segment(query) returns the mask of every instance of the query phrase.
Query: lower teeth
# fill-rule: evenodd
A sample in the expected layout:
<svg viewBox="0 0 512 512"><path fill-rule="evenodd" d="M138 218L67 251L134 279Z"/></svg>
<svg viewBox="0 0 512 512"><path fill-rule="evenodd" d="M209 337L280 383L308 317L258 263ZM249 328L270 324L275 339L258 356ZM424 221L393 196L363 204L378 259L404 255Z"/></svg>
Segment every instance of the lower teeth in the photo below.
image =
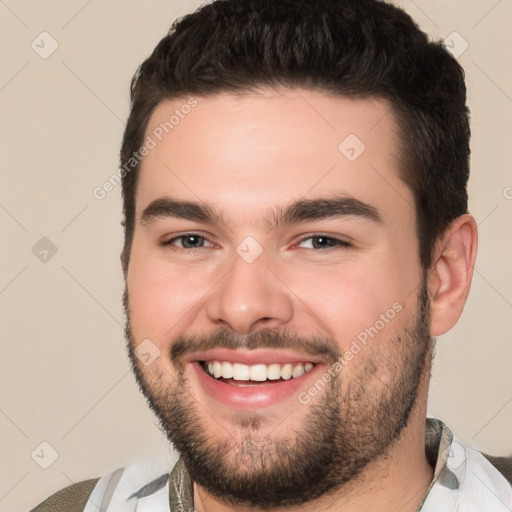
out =
<svg viewBox="0 0 512 512"><path fill-rule="evenodd" d="M231 385L235 385L244 387L247 386L256 386L261 384L274 383L284 382L284 379L271 380L259 381L253 381L229 379L227 379L220 377L222 378L218 378L215 380L221 381L227 383Z"/></svg>

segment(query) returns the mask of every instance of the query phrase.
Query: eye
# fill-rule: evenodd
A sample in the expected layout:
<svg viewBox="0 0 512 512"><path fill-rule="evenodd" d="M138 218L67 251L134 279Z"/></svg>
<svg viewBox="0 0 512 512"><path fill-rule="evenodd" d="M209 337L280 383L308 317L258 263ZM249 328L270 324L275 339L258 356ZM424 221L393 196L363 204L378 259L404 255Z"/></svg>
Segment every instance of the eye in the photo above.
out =
<svg viewBox="0 0 512 512"><path fill-rule="evenodd" d="M171 248L189 249L200 249L206 247L212 246L214 245L210 242L203 236L193 233L187 233L172 238L166 241L162 242L162 246L171 246Z"/></svg>
<svg viewBox="0 0 512 512"><path fill-rule="evenodd" d="M344 240L324 235L315 235L306 237L301 240L297 246L310 249L329 249L333 247L339 246L344 247L349 247L352 245Z"/></svg>

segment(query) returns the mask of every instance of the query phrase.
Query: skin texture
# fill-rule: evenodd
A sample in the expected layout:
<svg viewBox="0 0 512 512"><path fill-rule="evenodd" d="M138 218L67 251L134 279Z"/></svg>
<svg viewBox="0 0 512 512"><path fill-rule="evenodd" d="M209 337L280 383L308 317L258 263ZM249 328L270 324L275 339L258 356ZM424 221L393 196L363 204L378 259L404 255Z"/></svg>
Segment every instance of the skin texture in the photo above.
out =
<svg viewBox="0 0 512 512"><path fill-rule="evenodd" d="M425 456L424 444L431 338L449 330L460 316L469 290L476 251L476 224L469 214L454 220L436 247L433 267L425 274L419 262L412 192L398 179L394 117L383 100L350 100L307 90L263 90L244 94L222 94L198 99L198 104L143 160L136 195L136 221L129 265L124 268L126 283L127 336L133 368L140 386L170 439L176 443L195 479L195 508L199 511L255 510L257 493L268 510L286 505L288 510L416 510L433 475ZM220 402L205 390L187 357L196 349L207 347L213 342L224 347L281 347L318 360L317 378L305 376L299 390L287 398L263 407L236 408ZM380 223L357 214L289 223L275 218L294 201L341 197L351 197L370 205L380 215ZM162 197L207 204L218 214L211 222L160 216L140 223L141 215L151 202ZM292 493L283 492L273 503L270 490L266 496L255 486L252 498L246 485L269 473L267 485L287 476ZM343 369L305 405L298 400L340 355L344 363ZM148 136L188 99L164 101L156 109L147 128ZM365 144L365 150L352 162L337 147L352 133ZM134 348L148 338L161 354L148 366L136 358ZM343 359L361 332L378 325L377 331L357 354ZM250 235L250 251L262 252L249 264L236 249ZM204 238L194 239L194 248L185 249L179 236L191 232ZM318 468L308 476L299 461L305 457ZM206 479L213 467L225 471ZM332 238L350 243L332 245ZM396 305L392 320L386 313ZM214 464L200 471L206 460ZM337 478L327 470L334 466ZM223 456L212 459L215 450Z"/></svg>

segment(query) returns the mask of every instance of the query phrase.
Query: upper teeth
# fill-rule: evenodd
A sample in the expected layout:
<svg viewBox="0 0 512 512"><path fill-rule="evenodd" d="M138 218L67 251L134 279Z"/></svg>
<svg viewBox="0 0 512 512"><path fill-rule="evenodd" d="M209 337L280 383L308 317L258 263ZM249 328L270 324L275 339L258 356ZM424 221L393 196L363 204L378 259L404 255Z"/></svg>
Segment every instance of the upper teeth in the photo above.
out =
<svg viewBox="0 0 512 512"><path fill-rule="evenodd" d="M313 363L301 363L291 364L293 363L280 364L280 363L247 365L239 363L233 363L225 361L207 361L206 366L210 374L217 378L231 378L235 380L250 380L255 381L276 380L281 378L285 380L298 377L309 371L314 367Z"/></svg>

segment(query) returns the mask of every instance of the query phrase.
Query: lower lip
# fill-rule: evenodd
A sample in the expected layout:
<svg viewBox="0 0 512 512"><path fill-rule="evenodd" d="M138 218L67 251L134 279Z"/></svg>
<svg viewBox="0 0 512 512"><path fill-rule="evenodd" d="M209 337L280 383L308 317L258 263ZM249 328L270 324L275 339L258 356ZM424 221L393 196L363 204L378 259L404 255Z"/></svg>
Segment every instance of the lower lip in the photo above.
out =
<svg viewBox="0 0 512 512"><path fill-rule="evenodd" d="M227 383L216 379L208 375L203 369L201 364L197 361L191 363L200 384L207 393L216 400L230 407L242 410L249 410L271 406L288 399L297 396L301 389L305 389L305 384L317 374L322 371L323 365L318 364L312 369L300 377L294 378L277 383L273 382L264 383L246 386L241 386Z"/></svg>

